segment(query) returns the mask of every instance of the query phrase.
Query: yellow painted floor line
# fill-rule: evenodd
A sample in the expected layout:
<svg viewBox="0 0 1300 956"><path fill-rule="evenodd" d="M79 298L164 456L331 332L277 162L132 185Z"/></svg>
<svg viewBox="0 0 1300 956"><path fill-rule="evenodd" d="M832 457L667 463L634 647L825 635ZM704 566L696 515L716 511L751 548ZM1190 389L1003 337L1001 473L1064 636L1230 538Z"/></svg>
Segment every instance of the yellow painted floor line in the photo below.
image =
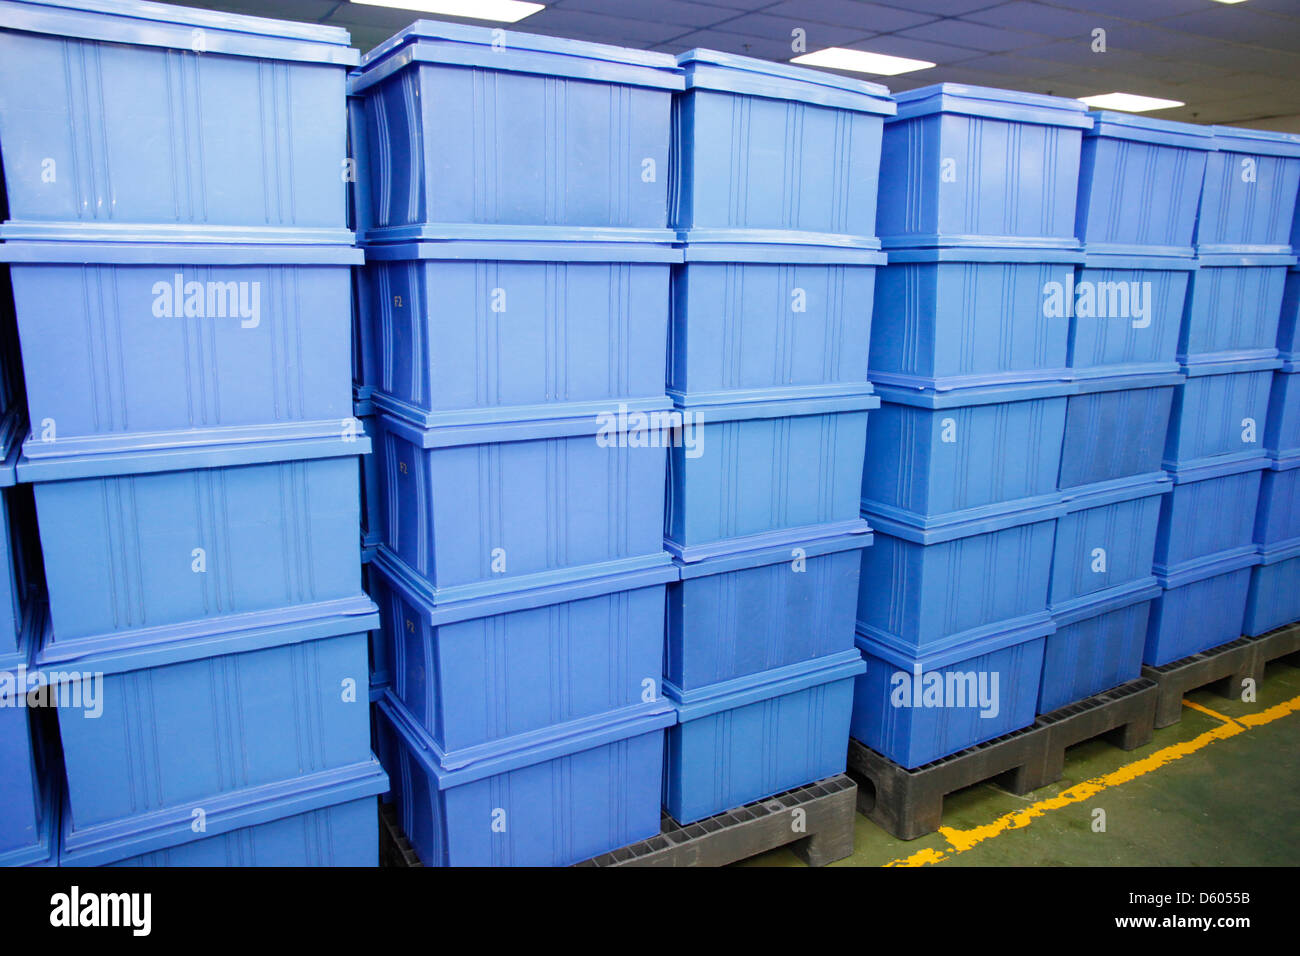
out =
<svg viewBox="0 0 1300 956"><path fill-rule="evenodd" d="M1182 699L1182 705L1225 723L1237 723L1236 719L1218 712L1187 699Z"/></svg>
<svg viewBox="0 0 1300 956"><path fill-rule="evenodd" d="M941 826L939 832L948 842L948 848L928 848L890 862L884 866L923 866L938 863L952 856L969 850L987 840L1012 830L1022 829L1047 813L1090 799L1103 790L1126 783L1200 750L1218 741L1230 738L1288 715L1300 712L1300 695L1260 712L1235 719L1223 718L1224 723L1190 740L1168 746L1102 776L1083 781L1062 791L1058 795L1038 801L1027 807L1007 813L988 824L964 830Z"/></svg>

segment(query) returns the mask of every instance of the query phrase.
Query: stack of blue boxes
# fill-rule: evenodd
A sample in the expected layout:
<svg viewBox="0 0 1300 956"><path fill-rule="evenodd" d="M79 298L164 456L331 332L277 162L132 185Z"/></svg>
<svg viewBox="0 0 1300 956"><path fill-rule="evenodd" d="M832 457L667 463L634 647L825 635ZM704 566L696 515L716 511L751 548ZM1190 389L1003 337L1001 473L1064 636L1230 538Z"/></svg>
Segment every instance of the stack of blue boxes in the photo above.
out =
<svg viewBox="0 0 1300 956"><path fill-rule="evenodd" d="M1057 630L1047 641L1039 702L1041 714L1139 677L1152 599L1160 593L1152 572L1160 512L1173 487L1162 468L1165 436L1176 391L1184 380L1177 361L1180 323L1194 266L1192 243L1199 193L1210 143L1208 128L1101 111L1083 141L1076 230L1085 257L1066 289L1069 368L1075 386L1068 400L1059 481L1066 513L1058 522L1049 603Z"/></svg>
<svg viewBox="0 0 1300 956"><path fill-rule="evenodd" d="M1162 506L1154 568L1162 593L1153 605L1144 659L1150 665L1166 664L1240 637L1253 567L1262 560L1267 568L1284 559L1286 544L1300 532L1286 532L1284 520L1263 530L1256 546L1256 514L1264 472L1269 472L1269 495L1291 496L1278 488L1294 445L1285 440L1266 451L1270 392L1279 361L1277 339L1288 267L1296 264L1289 242L1300 176L1300 136L1212 126L1195 234L1196 259L1186 298L1177 357L1187 378L1175 391L1164 461L1175 487Z"/></svg>
<svg viewBox="0 0 1300 956"><path fill-rule="evenodd" d="M1049 609L1054 532L1066 509L1057 483L1069 400L1069 324L1065 311L1053 316L1047 294L1057 283L1059 300L1082 258L1074 225L1082 136L1093 124L1079 101L943 83L897 95L898 115L886 122L881 173L880 231L890 262L877 279L869 374L883 402L868 431L861 507L877 538L863 556L856 639L868 669L857 681L851 734L870 748L909 768L1028 725L1034 721L1046 638L1056 627Z"/></svg>
<svg viewBox="0 0 1300 956"><path fill-rule="evenodd" d="M669 730L664 806L682 824L844 771L854 677L864 668L853 644L853 615L861 554L872 538L857 508L869 411L880 406L866 376L875 274L884 260L875 231L882 124L896 110L887 90L873 83L698 49L679 56L686 86L673 103L672 217L686 260L673 269L667 385L683 427L669 452L665 541L681 580L669 586L664 690L677 708L678 724Z"/></svg>
<svg viewBox="0 0 1300 956"><path fill-rule="evenodd" d="M23 386L7 271L0 273L0 762L0 866L51 865L57 861L57 771L52 765L54 730L46 713L26 707L26 673L30 668L43 617L39 559L36 555L35 520L30 488L16 484L16 470L25 422ZM0 194L0 214L5 198Z"/></svg>
<svg viewBox="0 0 1300 956"><path fill-rule="evenodd" d="M1300 341L1297 337L1300 317L1300 266L1292 265L1287 272L1277 339L1280 367L1274 372L1264 442L1268 463L1262 475L1254 538L1261 561L1252 571L1243 633L1253 637L1300 619ZM1300 254L1300 215L1296 216L1291 235L1292 254Z"/></svg>
<svg viewBox="0 0 1300 956"><path fill-rule="evenodd" d="M387 783L370 750L365 632L376 624L375 607L360 588L356 457L368 448L352 417L348 352L350 267L361 259L345 223L345 79L356 56L342 30L131 2L49 1L0 3L0 142L9 202L0 259L10 264L31 426L16 475L33 485L50 607L36 662L56 695L65 772L60 861L67 864L376 864L377 832L373 798Z"/></svg>
<svg viewBox="0 0 1300 956"><path fill-rule="evenodd" d="M498 30L419 21L368 54L351 84L359 109L354 140L364 142L358 215L368 262L359 289L362 388L375 412L379 544L368 569L371 592L381 607L383 660L391 682L377 702L379 745L403 828L426 865L565 865L658 834L665 729L676 717L660 686L666 584L677 574L663 546L666 446L671 423L664 381L671 267L683 258L668 227L670 114L682 77L671 56Z"/></svg>

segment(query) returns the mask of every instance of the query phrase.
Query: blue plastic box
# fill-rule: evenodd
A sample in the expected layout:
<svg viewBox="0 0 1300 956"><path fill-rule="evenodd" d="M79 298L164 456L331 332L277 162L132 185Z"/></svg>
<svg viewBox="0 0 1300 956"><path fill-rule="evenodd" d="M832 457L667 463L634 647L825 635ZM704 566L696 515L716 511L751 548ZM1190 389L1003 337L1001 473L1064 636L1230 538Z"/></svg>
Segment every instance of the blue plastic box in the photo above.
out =
<svg viewBox="0 0 1300 956"><path fill-rule="evenodd" d="M1075 379L1119 375L1178 371L1176 357L1189 276L1197 263L1193 257L1087 254L1074 279L1074 286L1065 290L1069 329L1068 365Z"/></svg>
<svg viewBox="0 0 1300 956"><path fill-rule="evenodd" d="M1084 132L1079 178L1079 195L1075 232L1090 252L1160 255L1190 255L1208 150L1213 148L1211 128L1119 112L1101 111L1092 114L1093 128Z"/></svg>
<svg viewBox="0 0 1300 956"><path fill-rule="evenodd" d="M1031 725L1035 719L1046 636L1053 632L1055 626L1048 620L1032 626L986 635L969 642L918 656L902 648L858 634L857 643L867 666L866 673L856 679L850 736L905 768L912 769L978 744Z"/></svg>
<svg viewBox="0 0 1300 956"><path fill-rule="evenodd" d="M383 645L391 667L393 693L445 755L455 756L505 738L541 731L550 725L583 719L660 697L665 611L665 585L677 572L669 565L447 604L436 604L429 585L385 551L371 565L372 594L380 607Z"/></svg>
<svg viewBox="0 0 1300 956"><path fill-rule="evenodd" d="M1068 491L1135 477L1158 475L1161 470L1168 428L1176 393L1184 378L1179 372L1086 379L1078 382L1068 400L1060 463L1059 488Z"/></svg>
<svg viewBox="0 0 1300 956"><path fill-rule="evenodd" d="M1281 364L1274 358L1186 366L1187 381L1175 388L1164 456L1165 467L1170 469L1212 458L1252 459L1261 455L1264 448L1273 370Z"/></svg>
<svg viewBox="0 0 1300 956"><path fill-rule="evenodd" d="M685 825L747 803L845 772L854 681L865 669L859 653L851 647L833 654L688 691L665 681L665 692L676 706L678 723L668 729L663 804L674 820Z"/></svg>
<svg viewBox="0 0 1300 956"><path fill-rule="evenodd" d="M228 227L257 226L265 241L350 243L345 224L345 81L348 68L359 61L346 30L130 0L6 0L0 6L0 131L11 221L2 228L4 238L120 238L135 241L204 239L215 242Z"/></svg>
<svg viewBox="0 0 1300 956"><path fill-rule="evenodd" d="M879 398L862 393L834 398L776 400L679 407L684 414L684 439L670 447L663 545L675 556L689 562L723 553L783 545L828 532L856 527L868 411L879 407Z"/></svg>
<svg viewBox="0 0 1300 956"><path fill-rule="evenodd" d="M1248 593L1243 633L1253 637L1300 620L1300 538L1294 538L1273 548L1260 547L1260 564L1253 568Z"/></svg>
<svg viewBox="0 0 1300 956"><path fill-rule="evenodd" d="M1293 266L1288 268L1279 323L1277 343L1280 358L1285 362L1292 364L1300 362L1300 341L1297 337L1300 315L1300 267ZM1300 235L1295 240L1300 244ZM1300 252L1300 245L1295 251Z"/></svg>
<svg viewBox="0 0 1300 956"><path fill-rule="evenodd" d="M1254 359L1271 359L1277 356L1277 338L1288 266L1293 265L1295 257L1289 255L1203 254L1197 257L1197 268L1191 274L1178 350L1179 362L1193 364Z"/></svg>
<svg viewBox="0 0 1300 956"><path fill-rule="evenodd" d="M998 510L1006 502L1049 503L1059 499L1056 489L1065 427L1068 383L1041 383L941 393L883 386L878 389L883 405L872 416L866 444L866 463L862 480L862 508L877 514L893 514L917 524L954 512L969 512L971 517Z"/></svg>
<svg viewBox="0 0 1300 956"><path fill-rule="evenodd" d="M1300 537L1300 449L1287 455L1271 459L1263 472L1255 521L1254 540L1260 545L1275 548L1292 539Z"/></svg>
<svg viewBox="0 0 1300 956"><path fill-rule="evenodd" d="M879 248L875 228L883 118L896 112L886 87L859 79L698 48L676 57L684 72L685 91L673 99L673 167L670 191L671 223L694 239L733 235L748 242L745 231L774 230L819 234L840 243Z"/></svg>
<svg viewBox="0 0 1300 956"><path fill-rule="evenodd" d="M364 98L369 152L360 175L368 177L369 202L360 208L359 232L370 241L477 237L476 226L599 227L616 230L626 238L661 238L667 227L671 94L684 88L675 60L670 55L490 28L419 20L369 52L349 90Z"/></svg>
<svg viewBox="0 0 1300 956"><path fill-rule="evenodd" d="M998 513L921 525L865 510L864 514L875 530L874 546L863 552L856 629L864 637L917 654L930 654L1011 629L1030 627L1050 620L1047 610L1055 523L1064 510L1059 503L1007 507Z"/></svg>
<svg viewBox="0 0 1300 956"><path fill-rule="evenodd" d="M24 421L16 408L0 418L0 667L6 667L22 654L22 631L28 598L43 585L40 564L33 497L29 487L16 484L16 470Z"/></svg>
<svg viewBox="0 0 1300 956"><path fill-rule="evenodd" d="M1081 259L1078 251L1008 248L931 248L890 250L888 267L877 278L869 374L873 383L942 390L1020 382L1062 380L1066 364L1069 325L1064 308L1051 315L1045 292L1054 284L1061 288L1060 306L1073 283L1075 266Z"/></svg>
<svg viewBox="0 0 1300 956"><path fill-rule="evenodd" d="M74 654L96 649L150 646L221 629L314 614L360 597L358 454L368 450L364 434L351 440L320 439L187 449L170 448L92 457L20 461L19 478L36 483L34 490L55 638L47 653Z"/></svg>
<svg viewBox="0 0 1300 956"><path fill-rule="evenodd" d="M379 750L385 755L401 826L425 866L567 866L659 834L665 728L676 719L672 705L663 699L493 743L459 759L449 759L390 692L378 704L381 734L388 737Z"/></svg>
<svg viewBox="0 0 1300 956"><path fill-rule="evenodd" d="M668 585L666 650L664 662L664 677L684 693L749 677L765 671L804 663L852 648L861 554L873 541L866 522L859 522L859 527L848 532L806 539L787 546L722 554L694 563L677 562L680 580Z"/></svg>
<svg viewBox="0 0 1300 956"><path fill-rule="evenodd" d="M1261 559L1252 547L1212 555L1199 561L1190 562L1171 572L1156 571L1156 577L1163 590L1153 602L1143 658L1145 664L1155 666L1171 663L1234 640L1241 636L1252 569Z"/></svg>
<svg viewBox="0 0 1300 956"><path fill-rule="evenodd" d="M1173 488L1172 480L1160 473L1091 486L1086 492L1066 494L1065 514L1057 521L1049 600L1054 615L1060 615L1077 607L1081 602L1090 603L1095 595L1151 577L1162 500Z"/></svg>
<svg viewBox="0 0 1300 956"><path fill-rule="evenodd" d="M1283 456L1300 451L1300 365L1287 361L1273 376L1264 441L1265 448L1270 455Z"/></svg>
<svg viewBox="0 0 1300 956"><path fill-rule="evenodd" d="M1142 660L1152 600L1161 593L1154 577L1149 575L1090 594L1086 601L1077 602L1067 610L1054 612L1055 632L1046 638L1037 710L1042 715L1141 677Z"/></svg>
<svg viewBox="0 0 1300 956"><path fill-rule="evenodd" d="M0 867L51 865L57 856L57 807L53 805L53 779L58 771L49 762L43 746L35 735L43 731L45 726L39 715L26 707L15 706L6 698L0 710L0 759L4 760L5 772L0 778Z"/></svg>
<svg viewBox="0 0 1300 956"><path fill-rule="evenodd" d="M102 865L152 867L333 867L369 868L379 866L379 844L377 803L372 792L386 786L386 775L379 773L363 786L350 785L340 788L340 803L233 830L217 835L108 862L108 856L117 849L97 855ZM83 865L76 854L63 856L61 866ZM371 794L358 798L354 795L362 790L370 790ZM131 852L124 844L120 852Z"/></svg>
<svg viewBox="0 0 1300 956"><path fill-rule="evenodd" d="M1156 572L1170 573L1184 564L1218 554L1252 546L1263 470L1267 467L1269 461L1261 456L1254 459L1209 460L1199 465L1180 468L1171 472L1175 488L1162 500L1155 558Z"/></svg>
<svg viewBox="0 0 1300 956"><path fill-rule="evenodd" d="M261 821L249 818L250 804L272 820L313 807L321 789L346 784L363 786L379 772L370 755L367 630L377 625L373 603L359 600L351 612L277 625L209 633L145 651L88 653L72 660L48 661L43 653L36 659L51 686L60 691L59 724L68 788L63 845L65 854L106 852L128 835L133 855L190 841L199 831L213 835Z"/></svg>
<svg viewBox="0 0 1300 956"><path fill-rule="evenodd" d="M360 293L361 320L373 341L364 383L373 387L375 407L429 425L592 415L622 402L643 409L663 407L670 264L681 261L681 252L666 244L622 242L548 243L524 240L519 229L518 241L406 243L370 247Z"/></svg>
<svg viewBox="0 0 1300 956"><path fill-rule="evenodd" d="M371 452L360 457L360 502L361 558L363 564L372 560L376 549L382 538L382 515L380 501L380 488L381 478L377 456L373 450L377 433L374 416L358 417L362 431L371 443Z"/></svg>
<svg viewBox="0 0 1300 956"><path fill-rule="evenodd" d="M53 715L47 710L39 710L26 706L25 694L34 686L29 678L32 653L45 617L35 602L29 602L15 651L0 651L0 760L5 771L0 774L0 866L49 865L57 856L56 837L58 818L54 784L58 771L55 759Z"/></svg>
<svg viewBox="0 0 1300 956"><path fill-rule="evenodd" d="M607 429L600 418L425 428L390 414L379 415L376 453L381 477L382 548L386 548L433 586L437 604L670 563L663 546L666 445L671 433L664 424L650 425L640 412L610 417Z"/></svg>
<svg viewBox="0 0 1300 956"><path fill-rule="evenodd" d="M946 83L896 94L898 112L885 123L880 180L879 233L886 247L999 244L999 240L1013 240L1016 246L1078 248L1075 226L1082 134L1093 125L1085 105L1074 99Z"/></svg>
<svg viewBox="0 0 1300 956"><path fill-rule="evenodd" d="M350 265L361 261L360 251L343 247L51 242L6 242L0 245L0 261L10 261L34 441L25 448L30 458L105 455L169 445L207 445L340 436L354 427L349 372L347 299L350 294Z"/></svg>
<svg viewBox="0 0 1300 956"><path fill-rule="evenodd" d="M725 402L761 397L767 389L809 397L867 392L867 356L871 334L873 298L878 268L886 260L883 253L866 250L796 244L688 243L684 246L685 264L673 269L667 386L675 400Z"/></svg>
<svg viewBox="0 0 1300 956"><path fill-rule="evenodd" d="M1244 245L1252 246L1254 252L1290 254L1290 237L1300 178L1300 135L1221 126L1213 126L1213 150L1208 154L1195 238L1199 254L1213 253L1220 248L1236 253Z"/></svg>

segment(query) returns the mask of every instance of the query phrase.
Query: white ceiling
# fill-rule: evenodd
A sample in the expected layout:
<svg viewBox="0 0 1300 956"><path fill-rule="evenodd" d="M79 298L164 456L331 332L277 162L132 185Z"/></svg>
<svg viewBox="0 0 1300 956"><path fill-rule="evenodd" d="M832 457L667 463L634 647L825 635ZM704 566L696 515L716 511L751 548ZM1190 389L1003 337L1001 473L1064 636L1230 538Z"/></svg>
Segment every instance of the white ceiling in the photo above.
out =
<svg viewBox="0 0 1300 956"><path fill-rule="evenodd" d="M1300 115L1300 0L1254 0L1228 5L1208 0L807 0L550 0L546 9L506 28L675 53L700 46L775 60L791 59L791 30L804 29L809 52L827 46L843 46L935 61L939 67L897 77L869 77L899 91L946 80L1074 97L1120 90L1185 101L1187 106L1151 114L1203 123L1267 123L1268 119ZM419 16L411 12L329 0L180 0L184 5L339 25L351 31L355 45L368 50ZM1092 34L1097 27L1106 30L1107 53L1092 52Z"/></svg>

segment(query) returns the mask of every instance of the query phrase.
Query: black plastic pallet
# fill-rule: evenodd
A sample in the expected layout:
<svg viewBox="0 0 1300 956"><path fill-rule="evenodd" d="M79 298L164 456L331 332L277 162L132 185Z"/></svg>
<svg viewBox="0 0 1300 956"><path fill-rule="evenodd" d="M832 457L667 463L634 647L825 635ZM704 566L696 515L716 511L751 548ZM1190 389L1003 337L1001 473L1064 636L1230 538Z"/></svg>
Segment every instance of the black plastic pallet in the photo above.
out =
<svg viewBox="0 0 1300 956"><path fill-rule="evenodd" d="M401 868L420 867L424 865L420 860L398 822L396 808L393 804L386 804L381 802L379 806L379 836L380 866Z"/></svg>
<svg viewBox="0 0 1300 956"><path fill-rule="evenodd" d="M1012 791L1023 794L1060 780L1064 775L1065 753L1072 746L1102 736L1122 750L1129 751L1149 743L1153 737L1159 688L1152 680L1141 678L1103 693L1038 717L1034 727L1042 736L1041 761L1036 758L1014 782L1025 789Z"/></svg>
<svg viewBox="0 0 1300 956"><path fill-rule="evenodd" d="M1060 779L1064 773L1064 755L1067 748L1102 735L1122 749L1133 749L1152 739L1157 686L1151 681L1140 679L1039 717L1031 726L909 770L855 740L850 741L848 760L849 774L859 778L858 810L898 839L912 840L940 829L944 798L951 793L982 782L994 782L1020 796Z"/></svg>
<svg viewBox="0 0 1300 956"><path fill-rule="evenodd" d="M578 866L713 867L726 865L787 845L809 866L820 866L852 855L854 844L854 822L857 787L847 775L838 775L684 826L663 813L661 835L584 862Z"/></svg>
<svg viewBox="0 0 1300 956"><path fill-rule="evenodd" d="M1222 646L1161 666L1143 666L1143 676L1154 681L1159 688L1154 727L1161 728L1177 723L1182 717L1182 700L1189 691L1205 687L1226 698L1239 699L1246 680L1251 680L1257 685L1262 679L1265 666L1272 661L1300 653L1300 624L1290 624L1257 637L1243 637Z"/></svg>

